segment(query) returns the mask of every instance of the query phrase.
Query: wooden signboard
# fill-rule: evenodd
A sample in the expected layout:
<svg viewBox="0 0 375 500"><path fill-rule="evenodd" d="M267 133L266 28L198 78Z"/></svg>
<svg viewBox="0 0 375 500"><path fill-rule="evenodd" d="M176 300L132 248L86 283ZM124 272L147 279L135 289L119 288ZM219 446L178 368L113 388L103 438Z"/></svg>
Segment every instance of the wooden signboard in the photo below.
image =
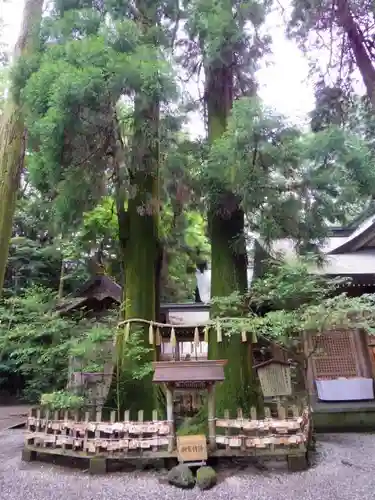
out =
<svg viewBox="0 0 375 500"><path fill-rule="evenodd" d="M207 460L207 443L205 435L193 435L189 436L177 436L177 446L178 458L180 462L188 462L203 461Z"/></svg>

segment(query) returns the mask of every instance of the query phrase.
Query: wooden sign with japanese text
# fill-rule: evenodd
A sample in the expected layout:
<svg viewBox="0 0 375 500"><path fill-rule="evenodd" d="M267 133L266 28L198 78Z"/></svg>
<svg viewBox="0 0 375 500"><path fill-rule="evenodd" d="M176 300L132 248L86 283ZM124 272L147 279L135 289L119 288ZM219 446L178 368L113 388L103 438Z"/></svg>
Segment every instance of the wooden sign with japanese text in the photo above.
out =
<svg viewBox="0 0 375 500"><path fill-rule="evenodd" d="M180 462L186 462L203 461L207 460L207 443L205 435L193 435L189 436L177 436L177 446L178 458Z"/></svg>

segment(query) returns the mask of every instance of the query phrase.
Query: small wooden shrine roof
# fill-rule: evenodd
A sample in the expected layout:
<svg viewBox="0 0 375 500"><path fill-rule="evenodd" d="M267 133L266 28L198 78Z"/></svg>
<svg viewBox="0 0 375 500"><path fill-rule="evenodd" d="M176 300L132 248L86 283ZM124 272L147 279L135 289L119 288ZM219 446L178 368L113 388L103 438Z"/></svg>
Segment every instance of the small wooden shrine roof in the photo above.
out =
<svg viewBox="0 0 375 500"><path fill-rule="evenodd" d="M225 377L224 372L224 367L227 361L225 360L202 360L196 361L193 360L189 361L167 361L155 362L153 363L154 371L153 382L158 383L174 383L207 382L217 382L224 381Z"/></svg>
<svg viewBox="0 0 375 500"><path fill-rule="evenodd" d="M78 309L82 309L85 307L92 308L96 310L99 309L101 304L107 303L107 307L112 304L117 305L121 303L122 289L115 281L108 277L103 275L96 275L83 284L72 296L63 298L57 306L56 311L63 314L72 312Z"/></svg>

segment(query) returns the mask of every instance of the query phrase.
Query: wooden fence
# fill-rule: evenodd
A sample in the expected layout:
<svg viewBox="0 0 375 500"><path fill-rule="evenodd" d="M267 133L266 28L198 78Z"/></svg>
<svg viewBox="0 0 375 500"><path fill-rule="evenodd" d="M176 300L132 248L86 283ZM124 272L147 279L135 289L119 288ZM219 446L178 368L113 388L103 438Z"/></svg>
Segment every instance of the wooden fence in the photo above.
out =
<svg viewBox="0 0 375 500"><path fill-rule="evenodd" d="M122 421L116 421L116 412L111 412L110 421L102 421L102 411L97 412L95 420L89 420L89 412L81 419L78 413L72 415L68 412L47 412L38 409L32 411L27 420L27 431L24 444L28 447L38 448L40 452L60 454L107 456L130 454L137 454L157 456L166 455L174 449L173 425L169 422L162 420L158 420L158 414L154 409L152 421L143 421L143 411L138 411L138 421L131 421L129 417L130 412L126 410Z"/></svg>
<svg viewBox="0 0 375 500"><path fill-rule="evenodd" d="M34 460L37 453L90 458L90 469L96 470L95 460L101 459L103 463L101 470L106 470L106 459L145 458L150 459L165 458L177 458L176 442L173 422L158 419L158 412L154 411L151 421L144 421L143 411L138 411L138 421L130 420L130 412L126 410L122 420L116 418L116 412L111 412L109 420L103 420L101 411L97 412L93 420L88 412L81 416L77 413L66 412L52 412L34 409L28 417L23 456L25 460ZM266 457L283 456L287 459L291 470L300 470L306 467L307 448L310 437L310 415L307 407L302 411L295 406L284 408L279 405L277 417L272 416L269 408L265 408L265 418L259 419L255 409L251 410L250 415L246 417L240 408L235 418L231 418L227 410L222 418L215 418L214 439L210 436L209 456L245 456L258 455Z"/></svg>
<svg viewBox="0 0 375 500"><path fill-rule="evenodd" d="M256 409L252 408L248 419L244 416L243 411L239 409L235 418L231 419L228 411L224 412L224 418L216 418L216 443L218 450L223 450L223 454L235 455L238 450L242 451L241 455L252 451L262 455L285 455L293 452L302 454L306 452L310 435L310 415L307 407L301 413L296 405L286 408L279 406L277 418L271 416L270 408L265 408L265 419L258 419Z"/></svg>

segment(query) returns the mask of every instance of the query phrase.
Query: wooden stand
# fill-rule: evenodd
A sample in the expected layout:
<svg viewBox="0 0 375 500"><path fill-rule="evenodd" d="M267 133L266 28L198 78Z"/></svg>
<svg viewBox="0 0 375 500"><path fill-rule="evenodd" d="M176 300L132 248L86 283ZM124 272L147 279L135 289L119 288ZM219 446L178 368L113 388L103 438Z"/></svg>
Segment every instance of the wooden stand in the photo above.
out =
<svg viewBox="0 0 375 500"><path fill-rule="evenodd" d="M288 470L292 472L297 472L306 470L308 467L308 460L307 453L303 455L288 455L287 458Z"/></svg>
<svg viewBox="0 0 375 500"><path fill-rule="evenodd" d="M214 383L206 383L205 387L207 391L208 425L209 436L208 437L209 449L213 452L216 448L216 428L215 405L215 387ZM175 384L169 383L165 385L166 392L167 414L167 421L171 430L170 440L168 450L170 453L174 450L176 445L174 437L175 433L174 424L174 409L173 407ZM177 389L181 390L181 386Z"/></svg>
<svg viewBox="0 0 375 500"><path fill-rule="evenodd" d="M175 435L173 408L174 390L182 390L191 391L192 389L207 390L208 400L208 429L209 433L208 440L210 451L215 451L216 447L216 429L215 406L215 383L224 381L224 367L227 360L206 360L202 361L185 361L157 362L153 363L154 371L153 383L165 383L167 406L167 420ZM168 449L171 453L175 448L174 438L171 437Z"/></svg>
<svg viewBox="0 0 375 500"><path fill-rule="evenodd" d="M22 451L22 460L26 462L31 462L36 460L37 456L37 455L36 451L29 449L25 447Z"/></svg>
<svg viewBox="0 0 375 500"><path fill-rule="evenodd" d="M215 412L216 414L215 407L215 384L207 384L207 396L208 421L209 443L209 447L211 451L216 450L216 421Z"/></svg>
<svg viewBox="0 0 375 500"><path fill-rule="evenodd" d="M94 475L99 474L106 474L107 472L107 460L106 458L96 457L92 457L91 459L90 457L89 468L89 473Z"/></svg>
<svg viewBox="0 0 375 500"><path fill-rule="evenodd" d="M304 471L308 466L307 450L311 436L311 417L309 408L284 408L279 402L277 406L278 414L276 419L271 414L271 408L265 408L264 418L258 420L256 409L252 408L246 417L242 409L238 408L236 418L230 418L229 411L225 410L223 415L216 419L215 398L215 383L224 380L224 369L225 361L210 361L154 362L155 371L153 381L165 387L167 420L159 420L157 410L153 410L151 421L144 421L144 411L139 409L137 421L130 420L130 411L126 410L123 415L117 415L116 411L111 412L109 421L102 421L102 411L98 411L93 421L88 413L71 413L67 410L52 413L42 408L31 411L27 421L27 432L25 436L25 447L22 453L23 461L34 461L39 453L89 459L89 473L94 474L103 474L107 472L108 460L166 460L171 465L179 461L184 463L193 462L201 464L211 457L237 457L244 456L282 457L287 460L289 471ZM174 390L192 391L190 390L207 390L208 436L203 433L192 436L179 436L176 441L176 432L174 420Z"/></svg>
<svg viewBox="0 0 375 500"><path fill-rule="evenodd" d="M170 427L170 434L168 447L168 451L171 452L173 451L175 447L174 436L175 432L174 431L174 426L173 403L173 386L170 384L166 384L166 392L167 414L167 421Z"/></svg>

